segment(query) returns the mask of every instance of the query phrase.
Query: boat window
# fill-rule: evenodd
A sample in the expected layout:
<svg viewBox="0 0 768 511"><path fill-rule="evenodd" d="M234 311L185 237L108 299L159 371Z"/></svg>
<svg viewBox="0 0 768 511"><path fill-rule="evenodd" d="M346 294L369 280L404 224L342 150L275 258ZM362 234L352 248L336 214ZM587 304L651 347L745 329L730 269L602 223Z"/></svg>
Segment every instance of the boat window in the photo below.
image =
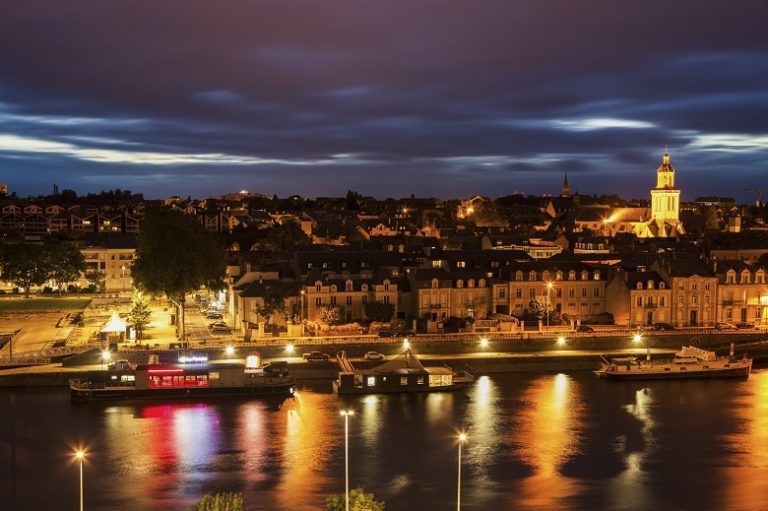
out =
<svg viewBox="0 0 768 511"><path fill-rule="evenodd" d="M417 376L417 384L419 385L423 385L425 380L423 376L419 376L418 378Z"/></svg>
<svg viewBox="0 0 768 511"><path fill-rule="evenodd" d="M406 376L401 376L400 379L400 384L404 386L404 385L408 385L408 377Z"/></svg>
<svg viewBox="0 0 768 511"><path fill-rule="evenodd" d="M210 372L209 375L209 379L212 380L218 380L220 377L220 373L218 372Z"/></svg>
<svg viewBox="0 0 768 511"><path fill-rule="evenodd" d="M368 377L367 378L367 386L370 387L374 387L375 385L375 380L376 380L375 376L370 376Z"/></svg>

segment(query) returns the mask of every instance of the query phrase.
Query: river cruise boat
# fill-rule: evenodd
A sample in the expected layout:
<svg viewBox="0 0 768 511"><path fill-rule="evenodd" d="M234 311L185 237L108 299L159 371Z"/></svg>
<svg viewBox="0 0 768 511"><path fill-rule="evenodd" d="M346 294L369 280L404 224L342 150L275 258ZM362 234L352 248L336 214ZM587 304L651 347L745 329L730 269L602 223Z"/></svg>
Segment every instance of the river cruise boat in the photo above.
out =
<svg viewBox="0 0 768 511"><path fill-rule="evenodd" d="M206 357L184 356L176 364L154 364L111 370L87 380L77 379L70 380L71 401L192 398L218 396L292 396L295 390L295 380L289 376L285 365L273 364L260 365L259 356L248 356L245 363L237 361L208 362Z"/></svg>
<svg viewBox="0 0 768 511"><path fill-rule="evenodd" d="M718 357L715 352L705 350L692 346L683 346L672 359L658 360L651 360L649 352L645 360L639 360L635 357L627 357L613 358L609 361L604 358L599 370L594 371L596 375L602 378L614 380L680 379L685 378L747 378L751 370L752 364L752 359L745 357L738 359L733 356L733 346L729 356L723 357Z"/></svg>
<svg viewBox="0 0 768 511"><path fill-rule="evenodd" d="M474 381L474 377L466 371L455 371L448 366L436 367L424 367L410 349L400 355L380 365L370 369L356 369L344 355L337 356L337 361L341 369L333 383L335 391L339 394L363 394L442 391L454 390L469 385Z"/></svg>

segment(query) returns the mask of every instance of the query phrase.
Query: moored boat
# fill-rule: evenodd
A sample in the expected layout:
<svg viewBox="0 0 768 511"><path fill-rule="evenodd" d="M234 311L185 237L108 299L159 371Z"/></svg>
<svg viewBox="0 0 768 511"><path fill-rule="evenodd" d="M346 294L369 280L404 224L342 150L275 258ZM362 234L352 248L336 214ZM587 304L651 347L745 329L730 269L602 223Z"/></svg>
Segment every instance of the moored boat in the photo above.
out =
<svg viewBox="0 0 768 511"><path fill-rule="evenodd" d="M225 361L209 363L201 360L193 363L139 365L133 369L108 371L97 377L86 380L78 379L70 380L71 401L125 400L138 399L170 399L217 396L292 396L295 390L295 381L288 374L284 366L260 365L258 357L248 357L246 363Z"/></svg>
<svg viewBox="0 0 768 511"><path fill-rule="evenodd" d="M335 391L340 394L364 394L387 393L444 391L454 390L470 384L474 381L474 377L466 371L455 371L451 368L446 366L438 367L425 367L409 348L397 357L371 369L356 369L346 357L342 355L336 358L341 370L333 383Z"/></svg>
<svg viewBox="0 0 768 511"><path fill-rule="evenodd" d="M731 354L726 357L718 357L715 352L692 346L683 346L672 359L658 360L651 360L650 354L643 360L639 360L635 357L627 357L613 358L609 361L604 358L600 368L594 372L598 377L613 380L681 379L686 378L747 378L752 368L752 359L745 356L739 359L735 358L731 348Z"/></svg>

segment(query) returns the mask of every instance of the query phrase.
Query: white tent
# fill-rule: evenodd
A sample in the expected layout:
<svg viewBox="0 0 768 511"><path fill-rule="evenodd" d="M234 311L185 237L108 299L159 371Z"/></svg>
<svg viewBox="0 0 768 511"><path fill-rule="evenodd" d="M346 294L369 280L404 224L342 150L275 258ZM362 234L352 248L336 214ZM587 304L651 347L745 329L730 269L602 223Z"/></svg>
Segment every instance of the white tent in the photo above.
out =
<svg viewBox="0 0 768 511"><path fill-rule="evenodd" d="M106 333L110 333L114 334L125 333L126 327L126 322L120 318L117 313L113 313L109 320L102 328L99 332Z"/></svg>

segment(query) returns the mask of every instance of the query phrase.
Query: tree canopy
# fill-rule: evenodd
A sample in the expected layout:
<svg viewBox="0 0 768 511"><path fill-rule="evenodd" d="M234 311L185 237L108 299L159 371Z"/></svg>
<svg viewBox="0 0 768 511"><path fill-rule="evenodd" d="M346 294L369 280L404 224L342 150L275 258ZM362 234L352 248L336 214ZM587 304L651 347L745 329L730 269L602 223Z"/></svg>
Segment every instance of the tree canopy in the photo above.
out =
<svg viewBox="0 0 768 511"><path fill-rule="evenodd" d="M386 323L390 322L394 316L395 308L393 304L376 301L370 302L365 305L365 316L372 321Z"/></svg>
<svg viewBox="0 0 768 511"><path fill-rule="evenodd" d="M224 284L225 262L223 248L214 235L208 232L192 217L176 210L162 208L149 211L141 224L135 261L132 270L135 284L139 288L154 294L164 294L171 298L183 300L184 295L203 286L213 289L221 289Z"/></svg>
<svg viewBox="0 0 768 511"><path fill-rule="evenodd" d="M48 257L41 246L28 244L6 245L0 253L0 273L3 279L23 288L27 297L29 296L31 287L43 284L49 277Z"/></svg>
<svg viewBox="0 0 768 511"><path fill-rule="evenodd" d="M349 511L385 511L385 503L377 500L373 493L368 493L362 488L354 488L349 493ZM335 494L326 498L326 511L345 511L346 505L345 494Z"/></svg>
<svg viewBox="0 0 768 511"><path fill-rule="evenodd" d="M66 241L58 240L50 240L44 245L44 249L47 260L46 263L49 278L57 283L60 295L63 287L68 283L78 280L80 276L86 269L85 257L75 244Z"/></svg>

